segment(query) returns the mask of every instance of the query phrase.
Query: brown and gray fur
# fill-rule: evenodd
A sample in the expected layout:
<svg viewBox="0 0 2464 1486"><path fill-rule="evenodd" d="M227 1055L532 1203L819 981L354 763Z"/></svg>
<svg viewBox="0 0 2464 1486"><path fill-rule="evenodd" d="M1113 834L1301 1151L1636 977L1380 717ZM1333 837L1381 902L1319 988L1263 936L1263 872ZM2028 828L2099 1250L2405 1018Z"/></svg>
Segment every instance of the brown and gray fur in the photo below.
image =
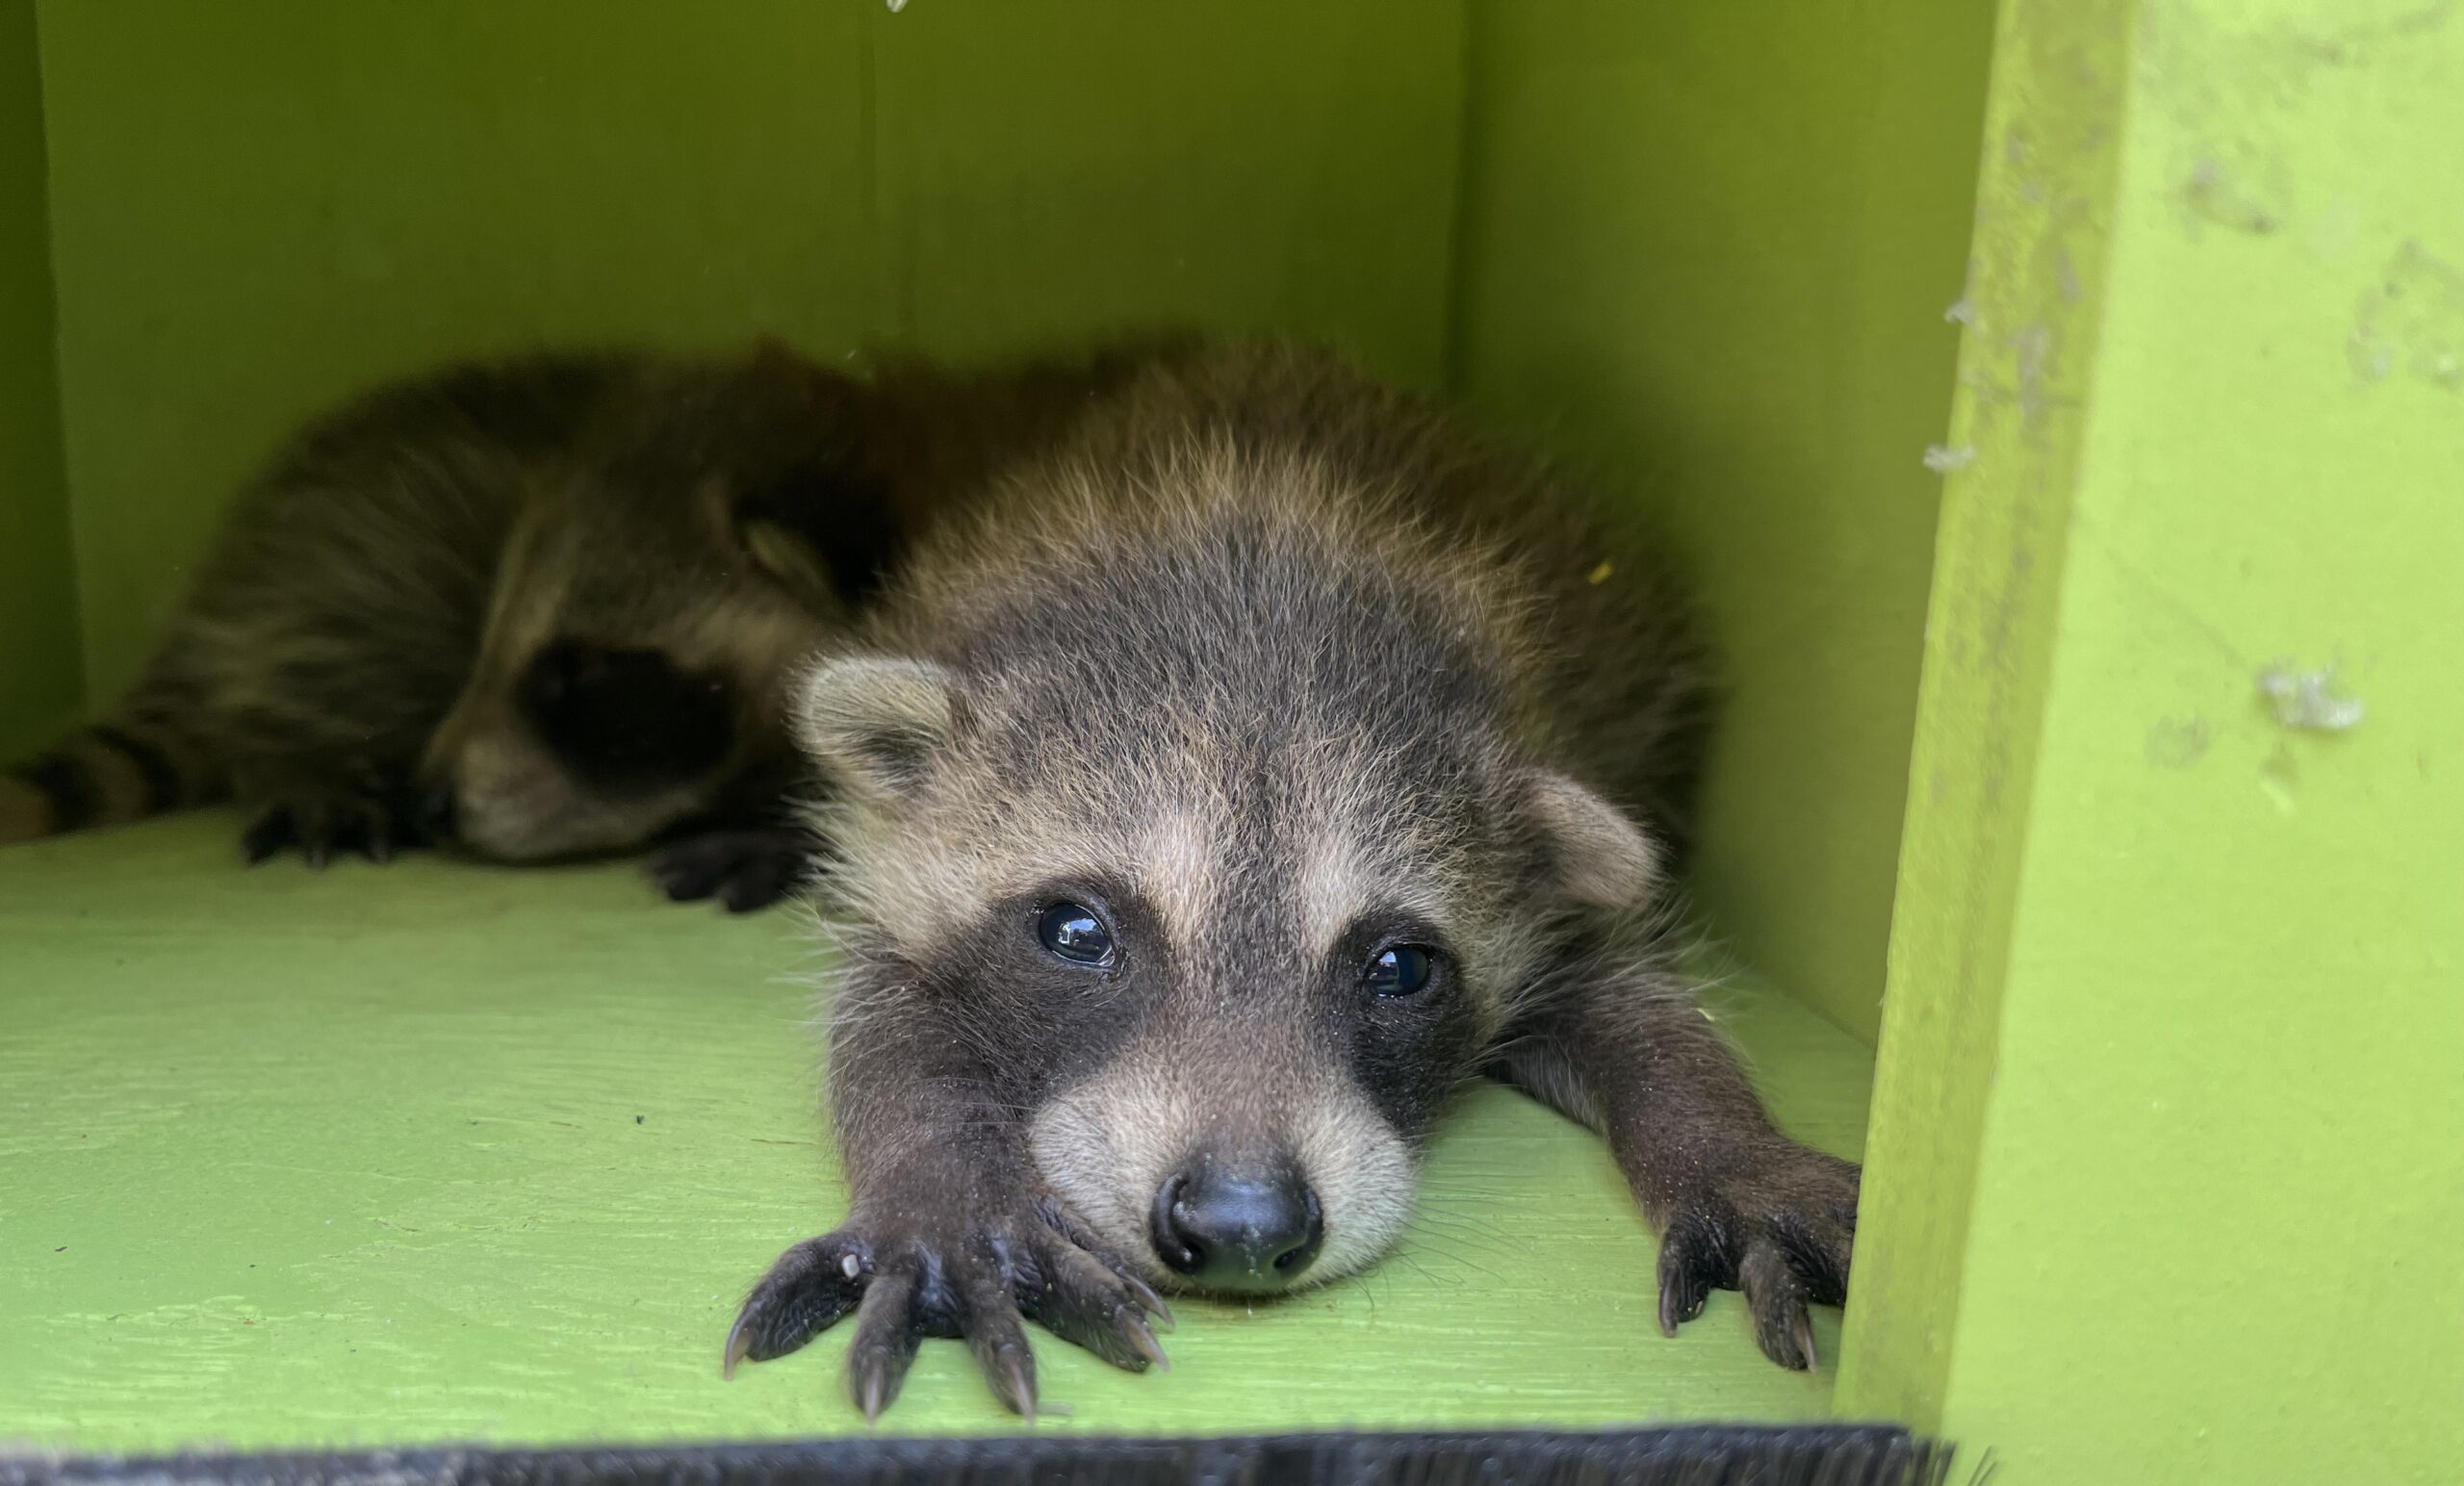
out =
<svg viewBox="0 0 2464 1486"><path fill-rule="evenodd" d="M728 1365L780 1356L852 1312L849 1387L868 1415L893 1397L921 1335L965 1336L1003 1399L1029 1413L1035 1390L1022 1316L1132 1369L1161 1358L1145 1317L1166 1315L1158 1289L1282 1290L1341 1275L1382 1253L1407 1220L1420 1158L1451 1091L1479 1072L1501 1073L1604 1135L1661 1240L1661 1326L1673 1332L1717 1286L1744 1289L1763 1350L1785 1367L1814 1364L1807 1305L1844 1296L1858 1172L1780 1134L1695 1000L1671 940L1668 884L1705 727L1705 653L1648 545L1545 469L1320 354L1269 344L1161 363L1091 411L1064 448L1016 461L925 538L855 645L817 665L797 703L801 735L839 790L823 817L842 858L826 890L845 958L832 1009L830 1097L855 1201L844 1227L788 1251L751 1294L728 1345ZM1405 995L1374 974L1397 946L1426 957L1427 984ZM1072 963L1052 935L1085 950L1079 916L1108 934L1109 960Z"/></svg>
<svg viewBox="0 0 2464 1486"><path fill-rule="evenodd" d="M929 500L989 457L1053 436L1116 368L1104 361L1040 364L973 380L891 362L872 380L842 375L768 342L744 354L694 360L629 352L569 353L461 366L379 390L308 426L242 493L150 662L109 720L0 776L0 841L116 822L231 795L248 815L244 846L251 861L295 845L317 866L340 851L385 860L398 847L432 840L517 863L660 846L652 870L673 897L715 896L738 910L772 901L800 871L815 841L785 807L808 770L785 734L783 687L792 662L844 628Z"/></svg>

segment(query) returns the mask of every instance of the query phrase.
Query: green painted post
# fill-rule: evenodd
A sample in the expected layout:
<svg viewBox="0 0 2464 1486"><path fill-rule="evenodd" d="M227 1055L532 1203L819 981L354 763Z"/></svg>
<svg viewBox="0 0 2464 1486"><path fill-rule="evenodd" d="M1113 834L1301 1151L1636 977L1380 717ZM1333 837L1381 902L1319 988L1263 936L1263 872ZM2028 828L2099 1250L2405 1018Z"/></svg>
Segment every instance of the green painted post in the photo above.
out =
<svg viewBox="0 0 2464 1486"><path fill-rule="evenodd" d="M2298 0L2011 1L2003 14L1955 441L1975 458L1948 481L1872 1138L1869 1202L1838 1403L1846 1413L1892 1412L1998 1452L2013 1482L2452 1481L2464 1473L2464 1271L2453 1260L2464 1191L2464 14L2455 8ZM2335 667L2324 697L2361 706L2305 705L2295 678Z"/></svg>

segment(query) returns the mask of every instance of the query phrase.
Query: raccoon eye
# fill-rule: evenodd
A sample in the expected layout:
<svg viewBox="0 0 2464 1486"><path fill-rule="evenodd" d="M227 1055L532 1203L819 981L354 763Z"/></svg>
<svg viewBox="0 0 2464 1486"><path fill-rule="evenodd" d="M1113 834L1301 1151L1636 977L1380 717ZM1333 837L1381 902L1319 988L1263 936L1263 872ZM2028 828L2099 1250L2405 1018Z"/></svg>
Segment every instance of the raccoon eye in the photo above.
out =
<svg viewBox="0 0 2464 1486"><path fill-rule="evenodd" d="M1038 917L1037 930L1040 942L1051 954L1076 964L1099 966L1109 963L1115 955L1112 933L1094 911L1079 904L1064 901L1047 906Z"/></svg>
<svg viewBox="0 0 2464 1486"><path fill-rule="evenodd" d="M1387 947L1373 957L1363 973L1363 988L1371 994L1385 997L1411 996L1424 987L1432 977L1434 966L1433 952L1417 945L1399 944Z"/></svg>

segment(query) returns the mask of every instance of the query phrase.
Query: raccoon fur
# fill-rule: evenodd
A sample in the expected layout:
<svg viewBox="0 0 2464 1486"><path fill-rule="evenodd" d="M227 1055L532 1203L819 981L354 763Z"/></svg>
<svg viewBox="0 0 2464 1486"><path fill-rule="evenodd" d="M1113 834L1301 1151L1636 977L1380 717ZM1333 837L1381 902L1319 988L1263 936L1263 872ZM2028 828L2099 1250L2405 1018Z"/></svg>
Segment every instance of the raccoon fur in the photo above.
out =
<svg viewBox="0 0 2464 1486"><path fill-rule="evenodd" d="M692 362L628 353L557 354L459 367L381 389L301 431L240 497L155 653L111 719L0 777L0 840L52 833L234 796L247 814L244 850L251 861L295 846L313 866L350 850L383 861L399 846L449 839L482 857L524 862L674 843L657 869L676 897L720 895L734 910L771 900L804 859L807 833L783 816L783 794L801 768L780 719L787 665L835 631L882 556L887 516L848 475L866 397L861 386L768 344L744 356Z"/></svg>
<svg viewBox="0 0 2464 1486"><path fill-rule="evenodd" d="M853 1314L848 1387L868 1417L893 1398L921 1336L963 1336L1006 1403L1031 1414L1035 1373L1022 1317L1132 1370L1163 1361L1147 1318L1169 1319L1159 1292L1276 1293L1348 1274L1390 1247L1408 1218L1419 1163L1451 1092L1476 1073L1499 1073L1604 1135L1659 1238L1659 1324L1672 1335L1716 1287L1743 1289L1762 1350L1787 1368L1815 1365L1807 1306L1845 1297L1859 1171L1780 1134L1716 1030L1699 1013L1670 934L1669 875L1687 839L1686 803L1705 730L1705 653L1648 544L1535 462L1475 438L1421 403L1305 348L1240 344L1152 368L1098 402L1061 448L1016 460L924 535L854 643L818 661L793 699L799 735L836 787L823 819L840 857L823 891L843 954L830 1014L830 1102L854 1200L843 1227L789 1249L752 1292L727 1343L726 1366L778 1357Z"/></svg>
<svg viewBox="0 0 2464 1486"><path fill-rule="evenodd" d="M686 360L629 353L557 354L460 367L380 390L302 431L241 497L158 651L112 718L0 776L0 841L50 834L235 795L248 817L243 850L252 862L295 846L313 866L351 850L380 861L406 844L453 844L481 857L519 863L658 846L651 870L670 896L753 910L782 893L820 844L785 807L808 771L784 731L783 689L790 663L841 631L938 489L965 487L993 456L1035 448L1065 431L1091 393L1173 344L1161 336L1095 357L962 377L893 359L865 380L819 368L773 342L726 359Z"/></svg>

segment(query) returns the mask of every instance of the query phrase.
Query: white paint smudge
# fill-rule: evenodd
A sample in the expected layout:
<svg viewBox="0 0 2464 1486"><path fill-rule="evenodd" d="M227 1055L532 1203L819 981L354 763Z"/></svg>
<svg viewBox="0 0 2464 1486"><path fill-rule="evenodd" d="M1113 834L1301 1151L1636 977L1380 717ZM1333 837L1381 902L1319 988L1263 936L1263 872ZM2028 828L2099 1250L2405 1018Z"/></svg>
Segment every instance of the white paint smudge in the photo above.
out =
<svg viewBox="0 0 2464 1486"><path fill-rule="evenodd" d="M1978 457L1978 449L1972 445L1952 446L1937 444L1928 447L1923 455L1923 463L1928 470L1938 474L1948 474L1966 469L1975 463Z"/></svg>
<svg viewBox="0 0 2464 1486"><path fill-rule="evenodd" d="M2308 671L2298 670L2291 660L2278 660L2260 670L2256 679L2259 691L2268 701L2279 725L2301 730L2336 732L2347 730L2357 725L2365 715L2365 704L2359 699L2336 694L2334 665Z"/></svg>
<svg viewBox="0 0 2464 1486"><path fill-rule="evenodd" d="M1947 322L1964 325L1976 324L1977 310L1971 299L1964 295L1948 306L1943 313L1943 320Z"/></svg>

